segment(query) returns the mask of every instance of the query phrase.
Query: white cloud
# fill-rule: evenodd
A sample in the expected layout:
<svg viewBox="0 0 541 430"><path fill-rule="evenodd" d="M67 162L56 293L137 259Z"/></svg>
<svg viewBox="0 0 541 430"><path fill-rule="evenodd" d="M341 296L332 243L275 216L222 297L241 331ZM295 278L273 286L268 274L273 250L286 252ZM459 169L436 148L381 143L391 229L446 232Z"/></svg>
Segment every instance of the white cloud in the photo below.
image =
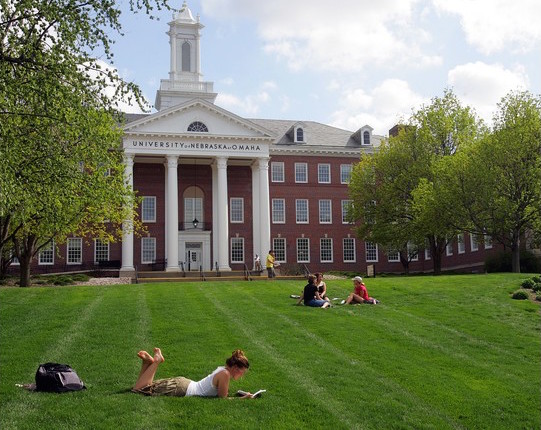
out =
<svg viewBox="0 0 541 430"><path fill-rule="evenodd" d="M538 48L541 41L541 26L539 22L541 14L541 3L537 0L452 0L432 0L437 10L459 15L468 42L486 55L506 50L514 52L526 52Z"/></svg>
<svg viewBox="0 0 541 430"><path fill-rule="evenodd" d="M475 62L457 66L448 72L448 82L457 96L466 104L474 108L480 116L489 123L500 99L506 95L509 91L520 89L524 90L528 88L529 84L528 78L523 68L518 66L512 70L506 68L500 64L486 64L482 62Z"/></svg>
<svg viewBox="0 0 541 430"><path fill-rule="evenodd" d="M353 89L344 87L341 108L332 114L332 125L354 131L367 124L374 128L374 134L387 135L390 128L399 122L409 118L413 109L418 109L426 99L414 92L405 81L397 79L388 79L368 92L361 88Z"/></svg>
<svg viewBox="0 0 541 430"><path fill-rule="evenodd" d="M264 91L261 91L253 95L248 95L242 98L240 98L232 94L224 93L219 93L216 100L216 104L228 110L230 110L238 114L238 115L251 116L257 115L262 104L267 104L270 100L270 96L268 92Z"/></svg>

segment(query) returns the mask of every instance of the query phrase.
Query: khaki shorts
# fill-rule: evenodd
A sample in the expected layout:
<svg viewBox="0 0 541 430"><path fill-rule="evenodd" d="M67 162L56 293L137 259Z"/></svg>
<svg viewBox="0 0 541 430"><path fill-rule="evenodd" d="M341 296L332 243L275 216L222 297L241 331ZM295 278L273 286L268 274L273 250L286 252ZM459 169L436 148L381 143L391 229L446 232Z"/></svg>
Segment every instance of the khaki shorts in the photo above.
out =
<svg viewBox="0 0 541 430"><path fill-rule="evenodd" d="M139 390L131 390L137 393L153 396L169 396L184 397L189 385L192 381L186 378L182 377L174 377L176 378L160 379L155 381L150 385L143 388Z"/></svg>

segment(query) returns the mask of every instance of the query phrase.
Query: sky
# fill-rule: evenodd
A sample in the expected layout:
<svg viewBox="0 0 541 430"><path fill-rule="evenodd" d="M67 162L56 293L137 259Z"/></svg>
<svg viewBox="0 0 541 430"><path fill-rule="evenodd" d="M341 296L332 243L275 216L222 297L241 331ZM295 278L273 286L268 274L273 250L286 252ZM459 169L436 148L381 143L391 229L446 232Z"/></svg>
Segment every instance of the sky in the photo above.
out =
<svg viewBox="0 0 541 430"><path fill-rule="evenodd" d="M470 106L489 124L498 103L509 91L524 90L541 94L541 2L537 0L334 0L187 0L188 7L204 26L201 41L201 67L204 81L213 81L217 105L242 117L315 121L353 131L369 124L375 134L386 135L392 126L409 118L414 110L430 103L431 99L442 96L445 89L451 88L464 105ZM124 79L138 84L152 105L161 80L168 78L170 53L167 33L172 11L156 11L158 19L150 20L145 13L131 14L123 0L122 24L124 36L115 36L113 65ZM171 0L171 6L179 10L184 0ZM125 111L138 112L137 107L126 107Z"/></svg>

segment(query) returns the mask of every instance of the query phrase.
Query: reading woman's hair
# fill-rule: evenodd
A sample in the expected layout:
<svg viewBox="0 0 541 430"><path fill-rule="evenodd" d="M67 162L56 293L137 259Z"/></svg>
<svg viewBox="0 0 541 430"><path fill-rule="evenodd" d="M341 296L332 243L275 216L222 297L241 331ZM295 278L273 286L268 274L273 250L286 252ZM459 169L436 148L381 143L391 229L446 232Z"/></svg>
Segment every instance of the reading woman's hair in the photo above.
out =
<svg viewBox="0 0 541 430"><path fill-rule="evenodd" d="M233 351L231 357L226 360L226 365L230 367L237 366L235 367L242 368L246 368L246 370L250 366L247 358L242 350L238 349Z"/></svg>

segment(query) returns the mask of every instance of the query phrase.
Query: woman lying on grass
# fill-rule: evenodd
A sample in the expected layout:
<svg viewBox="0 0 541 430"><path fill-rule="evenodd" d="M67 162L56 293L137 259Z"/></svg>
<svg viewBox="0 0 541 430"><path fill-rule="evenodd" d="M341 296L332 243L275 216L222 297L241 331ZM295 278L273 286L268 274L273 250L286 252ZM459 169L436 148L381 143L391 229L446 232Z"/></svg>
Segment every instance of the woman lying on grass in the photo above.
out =
<svg viewBox="0 0 541 430"><path fill-rule="evenodd" d="M154 354L153 358L147 351L139 351L137 355L142 361L142 366L137 380L132 391L147 395L159 395L185 397L186 396L219 397L224 398L228 396L229 383L231 378L236 380L243 376L249 367L249 362L242 350L237 350L233 351L232 356L226 360L225 366L221 366L217 368L210 374L201 380L196 382L183 377L177 377L164 379L154 380L155 374L159 366L164 360L160 348L154 348ZM250 398L252 393L247 393L240 398Z"/></svg>

